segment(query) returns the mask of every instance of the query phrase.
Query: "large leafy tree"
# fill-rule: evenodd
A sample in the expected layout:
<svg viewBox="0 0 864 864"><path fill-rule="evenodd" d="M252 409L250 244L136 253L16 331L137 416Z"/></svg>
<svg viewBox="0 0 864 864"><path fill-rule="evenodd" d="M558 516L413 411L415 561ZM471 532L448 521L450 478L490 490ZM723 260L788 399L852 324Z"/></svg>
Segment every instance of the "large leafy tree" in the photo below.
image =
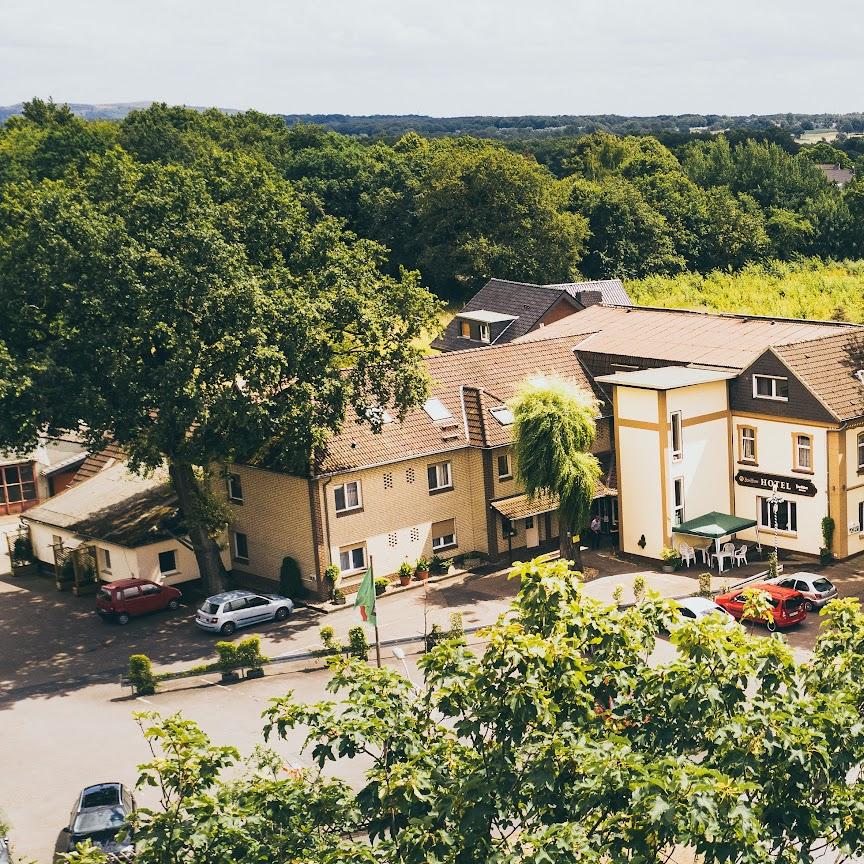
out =
<svg viewBox="0 0 864 864"><path fill-rule="evenodd" d="M415 337L434 320L436 305L413 275L383 276L381 247L350 235L333 217L311 219L294 190L272 167L250 155L214 152L208 170L136 161L117 149L59 180L6 185L0 209L0 354L9 361L0 366L0 448L22 448L32 443L40 431L83 427L94 448L108 437L126 449L133 468L145 470L167 460L202 575L211 590L219 587L222 571L216 540L225 515L214 506L196 472L225 459L249 459L263 451L286 468L302 472L349 411L375 422L374 405L389 404L401 410L423 398L425 381Z"/></svg>
<svg viewBox="0 0 864 864"><path fill-rule="evenodd" d="M514 415L513 444L518 479L530 497L540 494L558 497L560 549L562 558L580 560L579 544L573 544L572 534L584 530L600 473L598 459L590 452L596 432L595 420L597 404L593 396L564 379L552 377L539 377L523 383L510 403Z"/></svg>
<svg viewBox="0 0 864 864"><path fill-rule="evenodd" d="M268 708L266 734L280 736L295 728L306 729L308 754L325 774L272 772L272 762L259 755L251 770L229 782L219 780L220 770L237 759L231 748L214 748L195 726L177 718L147 723L155 758L142 769L144 781L162 788L163 806L139 815L137 862L319 862L568 864L627 861L642 864L695 858L705 864L788 864L818 861L828 849L842 857L864 853L864 783L857 772L864 755L864 616L856 600L829 605L812 660L799 664L782 638L754 636L713 616L684 624L676 616L673 603L652 598L630 609L617 609L586 596L565 562L520 564L521 591L511 613L485 632L485 645L476 656L457 639L442 643L422 659L423 686L416 688L397 673L355 661L336 661L330 689L337 698L314 705L299 704L290 694ZM332 778L343 760L357 758L369 765L354 795ZM662 663L651 657L660 631L669 628L678 653ZM87 852L78 860L99 861L99 853Z"/></svg>

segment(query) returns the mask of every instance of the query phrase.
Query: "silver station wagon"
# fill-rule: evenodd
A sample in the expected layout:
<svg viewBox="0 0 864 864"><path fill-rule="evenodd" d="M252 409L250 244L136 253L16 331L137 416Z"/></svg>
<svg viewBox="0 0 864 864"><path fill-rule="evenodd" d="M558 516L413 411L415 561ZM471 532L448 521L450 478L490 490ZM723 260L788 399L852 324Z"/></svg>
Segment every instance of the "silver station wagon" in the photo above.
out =
<svg viewBox="0 0 864 864"><path fill-rule="evenodd" d="M292 600L282 596L270 594L260 594L246 590L235 590L217 594L206 599L196 613L196 624L204 630L230 635L240 628L271 620L284 621L295 608Z"/></svg>

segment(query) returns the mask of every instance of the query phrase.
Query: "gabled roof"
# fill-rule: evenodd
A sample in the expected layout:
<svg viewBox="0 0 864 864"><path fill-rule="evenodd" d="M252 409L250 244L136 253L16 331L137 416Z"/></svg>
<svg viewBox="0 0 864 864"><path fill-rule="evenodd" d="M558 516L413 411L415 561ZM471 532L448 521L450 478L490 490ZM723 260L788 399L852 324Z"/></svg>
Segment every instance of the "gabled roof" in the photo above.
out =
<svg viewBox="0 0 864 864"><path fill-rule="evenodd" d="M132 548L157 542L186 534L178 515L178 502L166 469L160 468L145 478L131 473L122 461L103 470L88 480L69 487L58 495L24 513L22 519L64 529L87 539L94 539Z"/></svg>
<svg viewBox="0 0 864 864"><path fill-rule="evenodd" d="M666 361L671 364L692 364L712 366L741 371L769 347L805 340L822 338L851 331L862 332L861 328L847 323L761 317L701 311L632 306L626 307L600 305L590 307L524 336L518 341L522 344L570 335L577 350ZM579 338L584 332L592 335Z"/></svg>
<svg viewBox="0 0 864 864"><path fill-rule="evenodd" d="M439 399L451 416L435 422L422 407L411 410L402 422L385 423L380 433L373 433L365 423L347 421L342 431L329 439L327 453L315 474L330 474L362 467L385 464L425 455L444 453L471 446L491 447L509 444L512 439L512 426L501 424L491 411L511 398L522 381L534 375L560 375L595 395L608 408L604 393L595 386L571 348L573 340L570 336L525 346L511 343L437 355L425 360L432 382L429 398Z"/></svg>
<svg viewBox="0 0 864 864"><path fill-rule="evenodd" d="M773 352L825 407L836 418L841 421L864 417L864 382L855 375L858 369L852 358L864 359L864 346L861 329L820 339L773 347Z"/></svg>
<svg viewBox="0 0 864 864"><path fill-rule="evenodd" d="M118 462L123 462L126 457L118 444L110 443L103 450L88 455L70 482L70 487L91 478Z"/></svg>
<svg viewBox="0 0 864 864"><path fill-rule="evenodd" d="M492 278L472 297L449 324L441 337L433 342L433 346L443 351L463 350L472 346L460 337L458 318L466 313L484 312L516 317L514 321L498 339L496 343L509 342L535 329L546 314L565 297L573 310L598 302L630 304L630 300L626 293L620 280L539 285Z"/></svg>
<svg viewBox="0 0 864 864"><path fill-rule="evenodd" d="M817 163L817 167L822 170L827 180L836 184L842 186L852 181L854 177L854 170L843 168L840 165L828 163Z"/></svg>

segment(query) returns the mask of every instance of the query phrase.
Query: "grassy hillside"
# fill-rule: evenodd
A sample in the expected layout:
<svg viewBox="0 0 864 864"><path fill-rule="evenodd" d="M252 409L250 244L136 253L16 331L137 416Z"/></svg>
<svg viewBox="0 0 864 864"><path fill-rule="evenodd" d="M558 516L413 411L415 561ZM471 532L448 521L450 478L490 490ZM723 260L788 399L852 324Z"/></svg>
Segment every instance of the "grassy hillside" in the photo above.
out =
<svg viewBox="0 0 864 864"><path fill-rule="evenodd" d="M627 289L636 304L813 319L864 322L864 261L823 262L817 259L806 259L795 262L770 261L764 264L750 265L737 272L715 271L707 274L687 273L669 277L655 276L627 282Z"/></svg>

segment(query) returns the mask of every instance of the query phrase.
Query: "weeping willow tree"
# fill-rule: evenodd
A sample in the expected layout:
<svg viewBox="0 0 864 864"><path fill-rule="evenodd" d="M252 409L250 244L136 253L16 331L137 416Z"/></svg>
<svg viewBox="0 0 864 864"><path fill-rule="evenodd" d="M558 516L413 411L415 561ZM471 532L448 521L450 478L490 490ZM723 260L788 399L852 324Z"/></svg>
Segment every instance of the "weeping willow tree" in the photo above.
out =
<svg viewBox="0 0 864 864"><path fill-rule="evenodd" d="M590 451L596 432L595 419L597 404L593 396L565 380L554 377L536 377L523 383L509 404L514 416L513 429L517 476L530 498L540 495L558 496L560 548L562 558L581 564L579 545L572 542L573 533L582 530L586 523L600 473L599 461Z"/></svg>

